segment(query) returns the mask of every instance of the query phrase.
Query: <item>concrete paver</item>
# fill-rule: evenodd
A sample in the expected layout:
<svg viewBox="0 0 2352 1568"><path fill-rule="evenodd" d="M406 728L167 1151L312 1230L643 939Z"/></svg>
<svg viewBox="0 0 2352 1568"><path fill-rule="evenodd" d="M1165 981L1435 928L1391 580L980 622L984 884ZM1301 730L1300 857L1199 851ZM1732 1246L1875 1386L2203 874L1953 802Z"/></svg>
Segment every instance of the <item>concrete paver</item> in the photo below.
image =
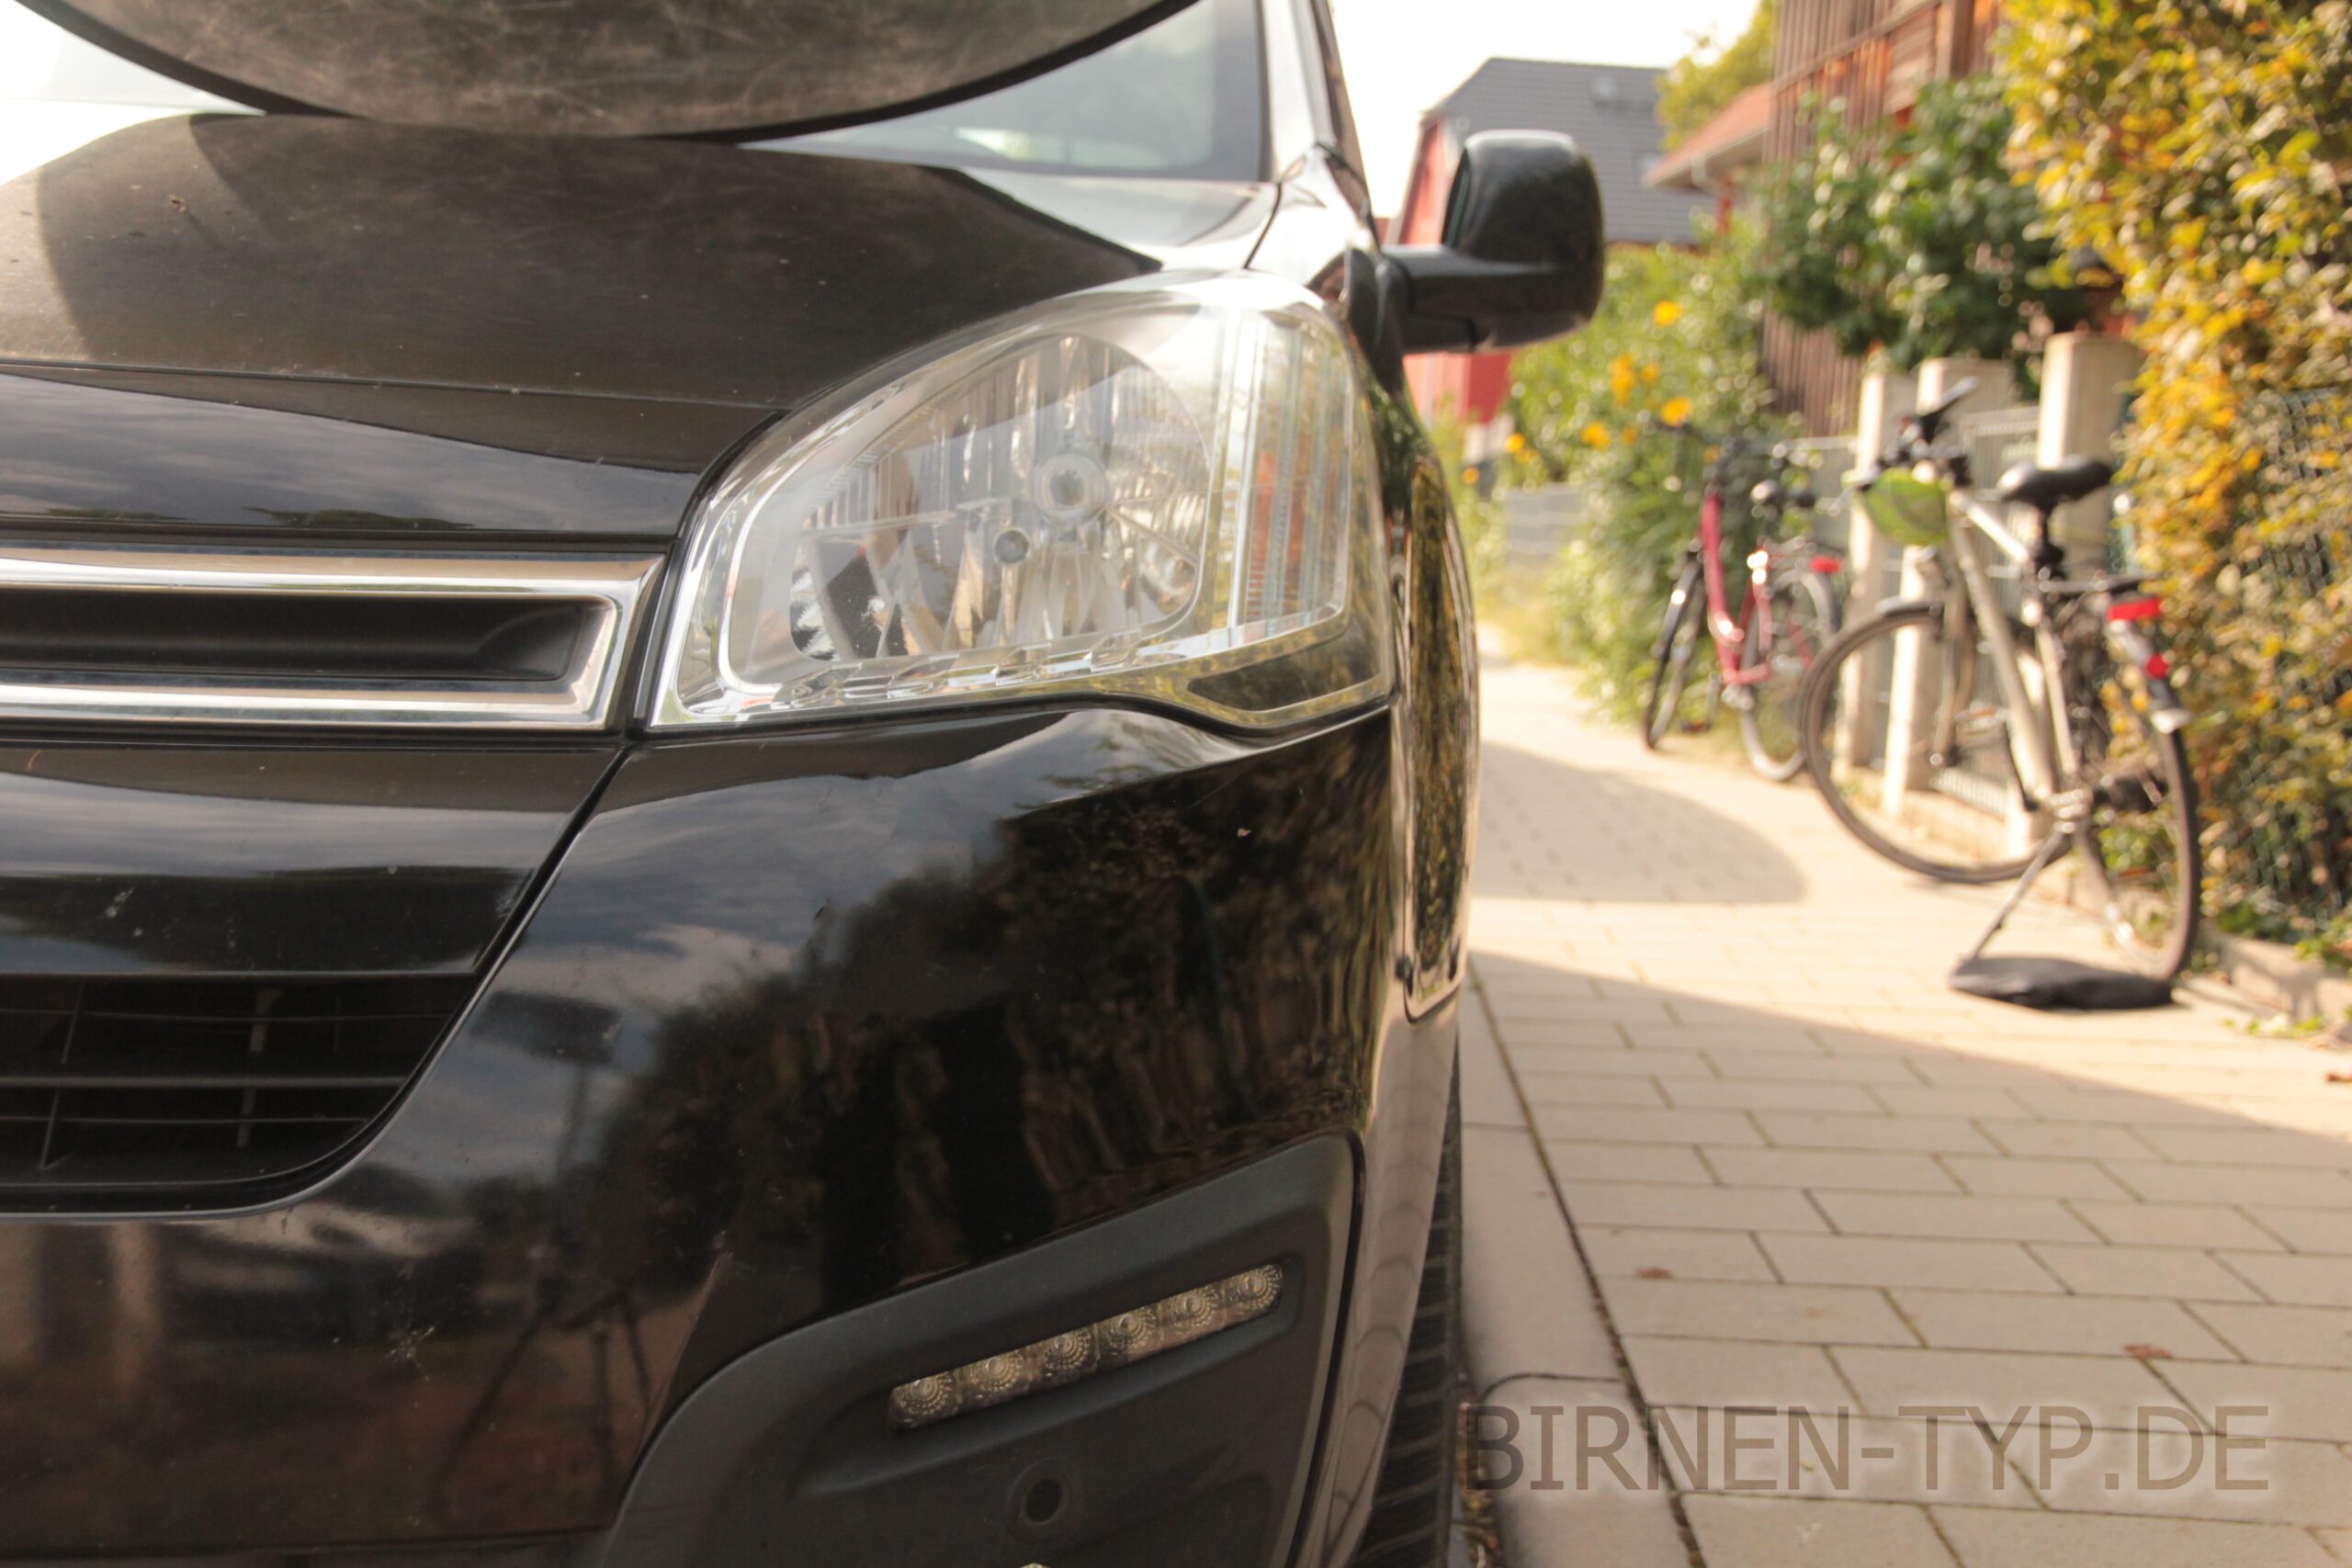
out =
<svg viewBox="0 0 2352 1568"><path fill-rule="evenodd" d="M1935 1523L1965 1568L2333 1568L2328 1552L2309 1531L2294 1527L2053 1512L2036 1513L1941 1506L1930 1510Z"/></svg>
<svg viewBox="0 0 2352 1568"><path fill-rule="evenodd" d="M1471 998L1465 998L1466 1292L1474 1379L1527 1422L1555 1406L1555 1472L1576 1450L1577 1413L1647 1435L1640 1485L1507 1486L1498 1497L1507 1551L1517 1568L1585 1562L1729 1568L1826 1563L1843 1568L2186 1568L2352 1563L2352 1088L2326 1081L2344 1059L2244 1030L2249 1014L2204 994L2154 1014L2036 1015L1951 993L1941 978L1998 895L1917 880L1850 843L1807 789L1764 784L1696 739L1651 755L1628 733L1590 717L1558 672L1489 662ZM2067 910L2029 905L2001 947L2098 959L2097 933ZM2218 1486L2214 1451L2227 1429L2230 1475L2263 1489Z"/></svg>
<svg viewBox="0 0 2352 1568"><path fill-rule="evenodd" d="M1708 1496L1691 1499L1686 1507L1709 1568L1820 1568L1827 1563L1846 1568L1952 1568L1955 1562L1922 1509L1867 1503Z"/></svg>

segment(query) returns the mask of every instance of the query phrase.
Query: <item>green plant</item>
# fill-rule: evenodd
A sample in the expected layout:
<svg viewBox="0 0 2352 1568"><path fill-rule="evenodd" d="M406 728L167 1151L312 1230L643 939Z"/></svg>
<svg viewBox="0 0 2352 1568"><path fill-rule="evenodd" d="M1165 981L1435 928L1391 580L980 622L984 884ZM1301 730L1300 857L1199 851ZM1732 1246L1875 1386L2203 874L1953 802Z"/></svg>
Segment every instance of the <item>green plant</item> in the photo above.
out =
<svg viewBox="0 0 2352 1568"><path fill-rule="evenodd" d="M1694 35L1692 49L1669 67L1659 81L1657 110L1667 150L1676 147L1745 91L1771 79L1779 0L1759 0L1745 29L1728 44L1720 44L1713 29Z"/></svg>
<svg viewBox="0 0 2352 1568"><path fill-rule="evenodd" d="M1932 85L1923 90L1907 123L1857 126L1836 103L1817 107L1811 148L1774 170L1762 187L1762 210L1775 242L1758 259L1758 284L1769 307L1798 327L1828 331L1841 353L1855 357L1880 351L1899 369L1947 355L2010 360L2024 367L2045 333L2076 325L2086 313L2086 297L2057 269L2053 242L2040 231L2040 204L2012 179L2004 161L2013 122L1998 81L1976 78Z"/></svg>
<svg viewBox="0 0 2352 1568"><path fill-rule="evenodd" d="M2207 803L2209 894L2222 929L2293 942L2342 966L2352 957L2352 4L2333 0L2014 0L2003 51L2018 167L2030 170L2057 242L2094 252L2118 275L2146 359L2127 446L2135 536L2166 588L2166 619L2199 721L2191 737Z"/></svg>
<svg viewBox="0 0 2352 1568"><path fill-rule="evenodd" d="M1513 364L1512 412L1522 443L1502 478L1511 484L1575 483L1590 498L1584 520L1541 588L1550 630L1546 649L1576 664L1587 689L1606 706L1629 718L1639 703L1671 574L1695 525L1702 453L1671 425L1715 434L1783 434L1786 425L1768 415L1771 396L1756 354L1759 312L1748 281L1758 235L1746 225L1703 254L1664 247L1614 252L1602 307L1592 323L1577 335L1523 353Z"/></svg>

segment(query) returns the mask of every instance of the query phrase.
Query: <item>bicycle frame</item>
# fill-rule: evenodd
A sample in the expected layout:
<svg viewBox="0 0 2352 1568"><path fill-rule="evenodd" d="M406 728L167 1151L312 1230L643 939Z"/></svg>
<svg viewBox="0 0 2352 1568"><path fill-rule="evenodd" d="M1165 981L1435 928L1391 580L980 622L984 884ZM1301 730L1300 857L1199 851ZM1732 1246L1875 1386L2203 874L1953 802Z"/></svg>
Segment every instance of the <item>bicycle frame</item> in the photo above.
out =
<svg viewBox="0 0 2352 1568"><path fill-rule="evenodd" d="M1773 629L1770 617L1758 615L1769 593L1773 557L1770 544L1760 543L1744 558L1748 572L1737 617L1731 614L1727 577L1723 561L1724 498L1720 487L1711 484L1702 497L1696 549L1700 557L1706 616L1721 681L1726 688L1761 684L1777 673L1770 660ZM1751 665L1742 667L1739 654L1750 635L1757 636L1761 656Z"/></svg>
<svg viewBox="0 0 2352 1568"><path fill-rule="evenodd" d="M1981 535L2019 568L2025 604L2024 618L2036 636L2035 657L2052 701L2048 713L2063 711L2064 669L2049 630L2033 547L2010 529L2000 514L1968 491L1956 491L1950 548L1971 605L1992 652L1996 676L2009 711L2022 718L2044 712L2025 687L2008 620L1974 540ZM2029 739L2021 760L2030 775L2022 780L2031 800L2046 803L2075 762L2065 725L2024 722Z"/></svg>

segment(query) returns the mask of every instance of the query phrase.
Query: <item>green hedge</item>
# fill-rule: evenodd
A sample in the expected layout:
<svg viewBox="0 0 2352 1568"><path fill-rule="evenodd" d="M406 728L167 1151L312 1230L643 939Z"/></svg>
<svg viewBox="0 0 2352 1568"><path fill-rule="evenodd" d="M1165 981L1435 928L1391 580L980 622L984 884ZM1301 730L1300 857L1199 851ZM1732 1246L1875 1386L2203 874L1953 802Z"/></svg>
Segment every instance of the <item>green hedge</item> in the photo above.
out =
<svg viewBox="0 0 2352 1568"><path fill-rule="evenodd" d="M2010 0L2002 61L2018 127L2013 149L2065 246L2091 248L2119 272L2146 362L2129 442L2140 543L2166 582L2169 623L2199 721L2191 735L2209 808L2210 898L2223 927L2299 942L2344 964L2352 956L2352 468L2344 390L2352 381L2352 4L2330 0Z"/></svg>

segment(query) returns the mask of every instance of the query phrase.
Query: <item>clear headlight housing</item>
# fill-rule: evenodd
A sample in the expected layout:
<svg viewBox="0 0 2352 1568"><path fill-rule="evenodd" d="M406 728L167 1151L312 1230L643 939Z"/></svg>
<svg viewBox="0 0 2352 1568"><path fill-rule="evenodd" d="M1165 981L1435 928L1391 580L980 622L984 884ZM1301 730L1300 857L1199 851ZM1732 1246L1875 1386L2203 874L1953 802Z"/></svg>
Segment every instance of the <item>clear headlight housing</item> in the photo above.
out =
<svg viewBox="0 0 2352 1568"><path fill-rule="evenodd" d="M1373 441L1346 342L1311 297L1269 279L1223 277L1182 284L1117 286L1060 299L852 391L827 418L787 422L752 446L695 517L654 669L649 718L659 728L825 717L879 708L1090 693L1168 705L1253 728L1289 723L1383 694L1391 680Z"/></svg>

